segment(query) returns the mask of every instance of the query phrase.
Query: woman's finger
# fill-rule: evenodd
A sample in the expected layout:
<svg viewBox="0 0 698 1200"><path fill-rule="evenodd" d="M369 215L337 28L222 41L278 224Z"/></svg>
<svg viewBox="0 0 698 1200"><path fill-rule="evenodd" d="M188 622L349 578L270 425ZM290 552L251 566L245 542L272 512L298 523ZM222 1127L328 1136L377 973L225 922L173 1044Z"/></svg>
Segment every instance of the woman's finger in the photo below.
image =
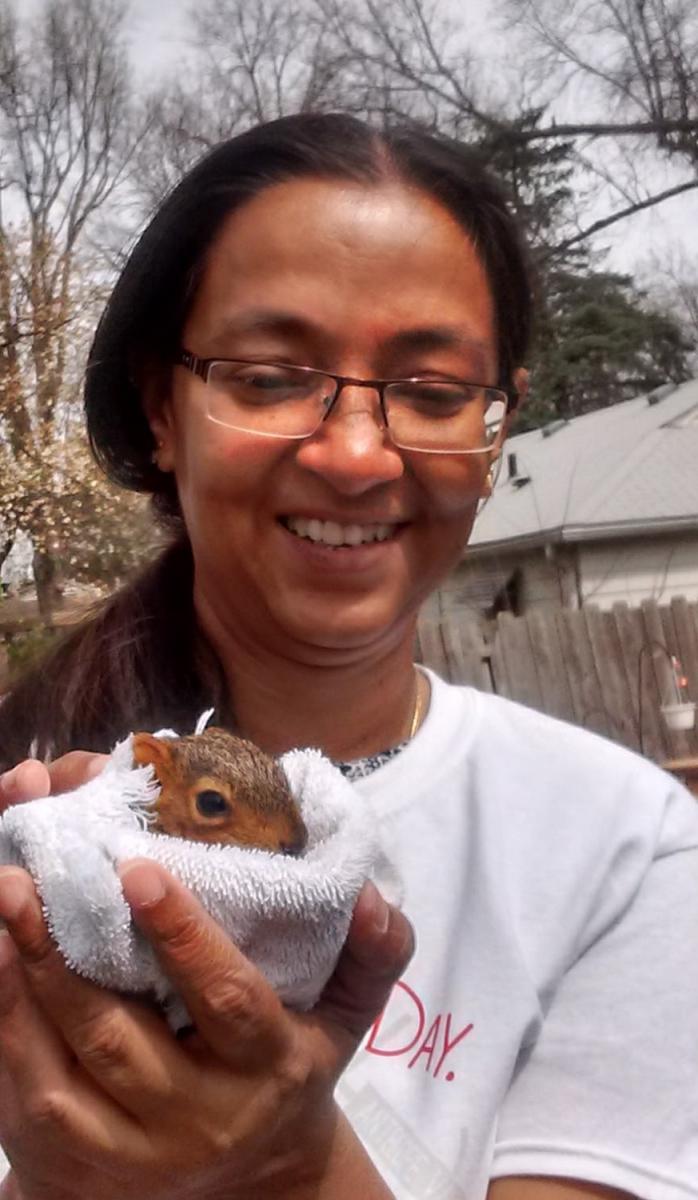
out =
<svg viewBox="0 0 698 1200"><path fill-rule="evenodd" d="M96 1157L112 1152L119 1136L136 1148L145 1142L137 1124L76 1070L74 1057L32 995L19 953L14 949L8 932L0 935L0 1062L3 1068L2 1133L10 1146L15 1132L21 1135L28 1125L36 1132L42 1131L45 1146L52 1145L59 1150L65 1138L83 1139L85 1145L90 1144ZM90 1155L83 1154L84 1162Z"/></svg>
<svg viewBox="0 0 698 1200"><path fill-rule="evenodd" d="M355 907L348 936L335 970L314 1012L318 1016L330 1021L348 1036L348 1049L350 1054L385 1006L393 986L406 969L414 951L414 935L412 927L404 915L384 900L373 884L366 883Z"/></svg>
<svg viewBox="0 0 698 1200"><path fill-rule="evenodd" d="M67 792L75 789L101 773L108 759L108 755L82 751L71 751L48 765L51 793L56 794Z"/></svg>
<svg viewBox="0 0 698 1200"><path fill-rule="evenodd" d="M37 1097L43 1093L57 1097L64 1091L71 1064L71 1056L66 1046L40 1014L28 991L20 957L8 932L3 932L0 936L0 1059L13 1084L14 1096L24 1110L36 1109Z"/></svg>
<svg viewBox="0 0 698 1200"><path fill-rule="evenodd" d="M288 1016L271 987L191 894L159 865L145 860L135 860L121 870L122 887L138 926L151 942L164 970L183 999L202 1038L221 1060L239 1071L256 1070L261 1064L270 1069L274 1061L288 1050L292 1036Z"/></svg>
<svg viewBox="0 0 698 1200"><path fill-rule="evenodd" d="M12 769L0 775L0 813L12 805L43 797L49 794L51 785L49 773L45 765L36 759L29 759L22 762Z"/></svg>
<svg viewBox="0 0 698 1200"><path fill-rule="evenodd" d="M11 805L45 797L51 793L56 794L73 790L101 772L109 756L82 751L72 751L47 765L35 759L27 759L0 776L0 814Z"/></svg>
<svg viewBox="0 0 698 1200"><path fill-rule="evenodd" d="M165 1104L186 1096L192 1084L193 1074L189 1061L175 1042L160 1015L137 1002L127 1002L72 972L67 966L48 933L36 893L27 874L19 868L0 868L0 915L6 922L22 961L23 970L33 995L86 1072L102 1090L127 1112L141 1119L160 1111Z"/></svg>

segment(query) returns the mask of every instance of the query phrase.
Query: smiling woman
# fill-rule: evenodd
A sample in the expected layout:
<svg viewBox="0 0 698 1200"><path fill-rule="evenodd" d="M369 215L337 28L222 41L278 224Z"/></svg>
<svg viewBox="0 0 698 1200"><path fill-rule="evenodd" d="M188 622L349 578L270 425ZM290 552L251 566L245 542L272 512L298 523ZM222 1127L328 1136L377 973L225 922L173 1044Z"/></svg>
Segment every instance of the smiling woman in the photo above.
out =
<svg viewBox="0 0 698 1200"><path fill-rule="evenodd" d="M466 541L496 444L485 437L486 387L459 382L481 377L497 382L493 303L485 272L469 239L448 212L413 187L386 181L362 185L350 181L303 179L271 186L226 219L209 249L205 270L182 330L189 370L174 370L166 397L144 367L145 407L156 442L158 467L176 477L178 500L195 556L197 609L220 660L239 672L240 646L330 667L339 651L361 660L370 644L375 662L410 653L415 609L457 559ZM361 729L348 714L340 726L326 709L326 730L297 710L277 729L274 750L316 737L336 757L354 757L390 746L405 725L410 690L392 716L365 711ZM441 337L406 336L437 316ZM405 429L414 445L408 458L399 451ZM297 374L289 385L290 363L318 369ZM320 369L347 371L339 384ZM252 383L266 402L248 402ZM448 443L448 453L434 453L434 440ZM269 731L255 728L252 735L269 739ZM230 362L236 363L231 396Z"/></svg>
<svg viewBox="0 0 698 1200"><path fill-rule="evenodd" d="M283 1009L267 983L163 870L132 865L123 882L134 915L196 1019L196 1037L175 1042L150 1011L77 980L57 961L26 875L0 872L0 910L13 936L0 943L0 1056L7 1084L0 1092L0 1136L14 1168L7 1196L79 1198L118 1200L136 1191L157 1200L330 1199L405 1200L634 1195L649 1200L697 1197L698 1155L692 1116L698 1104L698 815L688 794L645 762L591 735L472 689L450 687L412 662L418 607L460 557L527 380L524 364L531 319L531 286L523 249L500 192L465 148L413 128L379 134L348 117L305 115L262 126L218 147L166 198L126 264L96 334L85 384L88 429L96 458L117 483L150 493L177 533L165 553L17 685L0 709L0 765L14 768L33 746L56 764L21 763L0 784L5 804L79 782L96 762L72 751L106 751L131 729L191 731L202 709L215 705L217 721L272 754L315 745L337 762L369 805L385 854L401 878L417 951L406 918L366 889L334 976L307 1018Z"/></svg>

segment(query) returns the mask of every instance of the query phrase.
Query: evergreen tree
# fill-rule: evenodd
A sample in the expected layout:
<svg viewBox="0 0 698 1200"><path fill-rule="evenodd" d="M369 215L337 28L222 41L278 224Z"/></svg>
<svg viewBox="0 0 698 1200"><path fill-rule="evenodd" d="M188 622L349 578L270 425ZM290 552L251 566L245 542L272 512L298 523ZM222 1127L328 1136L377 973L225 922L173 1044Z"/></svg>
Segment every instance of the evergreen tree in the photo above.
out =
<svg viewBox="0 0 698 1200"><path fill-rule="evenodd" d="M532 401L523 414L520 428L538 425L552 419L572 417L628 399L668 382L679 383L690 377L692 344L675 318L652 307L629 276L600 271L578 272L551 270L547 277L547 303L539 321L532 364Z"/></svg>
<svg viewBox="0 0 698 1200"><path fill-rule="evenodd" d="M539 126L545 115L541 108L524 113L505 129L486 128L476 143L485 162L508 186L511 202L527 231L537 275L538 320L531 358L531 395L516 427L521 431L561 417L568 418L630 398L667 382L679 383L691 376L691 355L695 347L677 319L651 305L631 277L596 268L586 242L566 246L575 218L573 143L527 140L521 135Z"/></svg>

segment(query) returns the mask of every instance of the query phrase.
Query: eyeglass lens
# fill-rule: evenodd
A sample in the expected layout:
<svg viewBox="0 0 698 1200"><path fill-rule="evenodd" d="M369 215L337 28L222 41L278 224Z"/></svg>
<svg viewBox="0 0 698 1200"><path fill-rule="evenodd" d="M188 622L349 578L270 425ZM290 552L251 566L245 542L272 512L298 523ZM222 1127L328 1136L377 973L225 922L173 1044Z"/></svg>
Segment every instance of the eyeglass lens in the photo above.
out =
<svg viewBox="0 0 698 1200"><path fill-rule="evenodd" d="M289 438L302 438L311 435L321 424L335 396L337 385L333 378L321 373L282 365L241 363L217 361L210 365L207 382L208 416L216 422L237 430ZM387 384L384 389L384 399L391 439L401 448L434 451L483 451L496 443L506 412L506 398L499 390L448 381L407 381Z"/></svg>

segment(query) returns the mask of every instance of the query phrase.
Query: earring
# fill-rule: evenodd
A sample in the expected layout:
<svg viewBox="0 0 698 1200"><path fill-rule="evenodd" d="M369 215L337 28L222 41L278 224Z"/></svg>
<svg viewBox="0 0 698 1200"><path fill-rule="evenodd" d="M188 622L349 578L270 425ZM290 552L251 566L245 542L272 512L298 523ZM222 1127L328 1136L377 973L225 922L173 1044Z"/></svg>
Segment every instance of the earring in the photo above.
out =
<svg viewBox="0 0 698 1200"><path fill-rule="evenodd" d="M156 443L156 449L152 452L151 457L151 461L154 465L160 469L159 464L159 453L163 446L163 442L161 440Z"/></svg>
<svg viewBox="0 0 698 1200"><path fill-rule="evenodd" d="M476 513L476 517L481 513L491 496L495 485L498 473L496 475L494 464L489 466L484 482L482 493L478 502Z"/></svg>

